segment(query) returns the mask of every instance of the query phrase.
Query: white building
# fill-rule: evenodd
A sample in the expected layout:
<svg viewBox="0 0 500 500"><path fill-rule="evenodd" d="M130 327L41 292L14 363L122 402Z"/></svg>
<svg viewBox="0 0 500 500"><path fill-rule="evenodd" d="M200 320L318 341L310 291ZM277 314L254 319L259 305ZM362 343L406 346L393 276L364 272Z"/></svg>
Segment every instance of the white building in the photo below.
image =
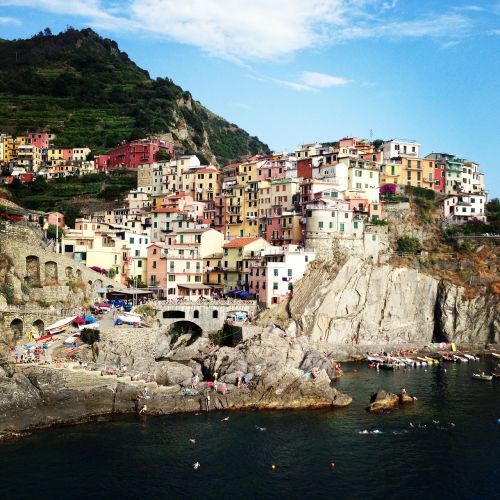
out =
<svg viewBox="0 0 500 500"><path fill-rule="evenodd" d="M271 307L278 304L293 294L293 284L304 276L308 264L314 260L316 256L315 251L307 251L296 245L289 245L284 247L275 247L271 246L266 249L261 251L261 256L262 260L251 265L249 280L249 291L257 296L259 304Z"/></svg>
<svg viewBox="0 0 500 500"><path fill-rule="evenodd" d="M460 193L460 194L448 196L443 203L444 217L449 221L460 223L465 223L473 218L486 222L485 207L487 200L486 194L480 194Z"/></svg>
<svg viewBox="0 0 500 500"><path fill-rule="evenodd" d="M389 161L393 158L401 157L402 156L407 157L411 157L420 158L420 149L421 145L412 140L396 139L391 140L383 143L381 147L382 153L382 159L384 162Z"/></svg>
<svg viewBox="0 0 500 500"><path fill-rule="evenodd" d="M90 153L92 151L88 148L84 147L79 147L81 148L73 148L72 151L72 155L71 159L74 161L85 161Z"/></svg>

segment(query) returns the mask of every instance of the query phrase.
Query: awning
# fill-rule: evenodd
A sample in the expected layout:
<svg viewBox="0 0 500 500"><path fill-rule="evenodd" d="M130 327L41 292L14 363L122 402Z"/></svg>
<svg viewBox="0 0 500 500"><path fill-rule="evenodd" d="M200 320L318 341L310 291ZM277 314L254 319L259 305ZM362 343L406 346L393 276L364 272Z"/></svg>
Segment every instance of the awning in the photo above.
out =
<svg viewBox="0 0 500 500"><path fill-rule="evenodd" d="M179 283L178 288L190 289L192 290L205 289L211 289L211 287L207 285L201 284L180 284Z"/></svg>

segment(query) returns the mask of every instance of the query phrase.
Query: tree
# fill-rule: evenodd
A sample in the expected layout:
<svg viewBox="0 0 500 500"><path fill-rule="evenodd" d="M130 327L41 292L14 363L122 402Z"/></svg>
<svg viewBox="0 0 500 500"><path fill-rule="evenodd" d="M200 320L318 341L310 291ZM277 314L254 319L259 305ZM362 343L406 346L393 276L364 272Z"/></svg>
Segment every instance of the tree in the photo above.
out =
<svg viewBox="0 0 500 500"><path fill-rule="evenodd" d="M56 225L50 224L47 230L47 237L50 239L56 239L56 234L57 234L59 242L61 242L61 240L65 233L64 234L64 229L59 227L60 228L56 229Z"/></svg>
<svg viewBox="0 0 500 500"><path fill-rule="evenodd" d="M412 253L417 253L420 249L421 245L420 241L416 238L411 236L403 236L397 240L397 248L399 252Z"/></svg>
<svg viewBox="0 0 500 500"><path fill-rule="evenodd" d="M80 339L86 344L91 346L92 352L93 361L95 362L98 354L98 348L95 344L100 341L100 334L99 330L91 328L84 328L81 332Z"/></svg>

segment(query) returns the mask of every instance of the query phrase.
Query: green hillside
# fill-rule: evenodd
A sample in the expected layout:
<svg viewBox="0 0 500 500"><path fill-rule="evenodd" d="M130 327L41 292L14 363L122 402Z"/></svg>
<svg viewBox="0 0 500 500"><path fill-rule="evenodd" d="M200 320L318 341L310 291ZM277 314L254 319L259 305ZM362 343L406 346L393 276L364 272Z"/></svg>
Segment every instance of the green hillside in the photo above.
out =
<svg viewBox="0 0 500 500"><path fill-rule="evenodd" d="M190 94L167 78L150 79L148 72L138 67L125 53L120 51L116 42L101 37L90 29L80 30L70 29L57 35L40 34L30 39L9 41L0 39L0 130L14 134L22 134L29 130L48 129L57 135L57 143L62 146L75 146L88 145L95 150L104 151L121 141L140 138L150 135L170 133L177 147L202 156L205 160L216 159L221 165L251 154L270 152L268 146L238 127L217 116L192 99ZM187 138L180 140L178 134L187 130Z"/></svg>

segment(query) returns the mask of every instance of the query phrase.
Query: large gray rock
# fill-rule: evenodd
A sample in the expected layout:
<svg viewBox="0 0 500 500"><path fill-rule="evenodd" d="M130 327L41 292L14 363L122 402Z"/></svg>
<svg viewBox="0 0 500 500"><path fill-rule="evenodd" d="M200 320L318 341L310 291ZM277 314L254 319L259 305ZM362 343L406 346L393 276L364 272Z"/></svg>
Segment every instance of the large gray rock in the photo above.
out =
<svg viewBox="0 0 500 500"><path fill-rule="evenodd" d="M295 287L294 295L289 304L290 319L296 323L299 333L306 334L314 341L344 346L402 344L412 343L423 344L441 340L469 343L497 342L499 325L498 298L490 293L467 300L462 289L411 268L397 268L387 265L377 266L357 258L349 258L342 267L334 268L329 265L317 266Z"/></svg>
<svg viewBox="0 0 500 500"><path fill-rule="evenodd" d="M193 371L191 367L177 362L160 362L155 372L157 384L169 386L178 385L186 386L190 384L193 376Z"/></svg>

